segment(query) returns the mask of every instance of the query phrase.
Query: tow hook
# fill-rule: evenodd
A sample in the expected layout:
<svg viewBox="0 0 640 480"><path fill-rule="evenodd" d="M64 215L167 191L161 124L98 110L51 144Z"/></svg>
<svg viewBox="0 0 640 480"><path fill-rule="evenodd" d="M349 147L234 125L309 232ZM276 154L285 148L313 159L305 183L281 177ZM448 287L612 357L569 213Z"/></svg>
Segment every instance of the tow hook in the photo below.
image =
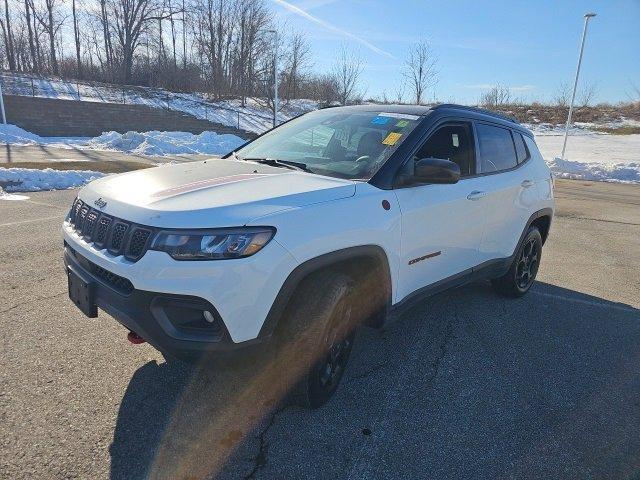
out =
<svg viewBox="0 0 640 480"><path fill-rule="evenodd" d="M133 344L141 344L146 342L146 340L144 339L135 332L130 330L127 336L128 341L132 343Z"/></svg>

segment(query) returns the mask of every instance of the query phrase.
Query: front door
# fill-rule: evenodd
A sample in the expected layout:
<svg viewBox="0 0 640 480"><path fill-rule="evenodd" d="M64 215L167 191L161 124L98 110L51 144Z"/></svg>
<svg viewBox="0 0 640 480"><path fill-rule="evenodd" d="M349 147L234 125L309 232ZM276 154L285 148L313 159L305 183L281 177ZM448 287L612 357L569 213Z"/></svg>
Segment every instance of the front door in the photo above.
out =
<svg viewBox="0 0 640 480"><path fill-rule="evenodd" d="M419 185L395 189L401 212L401 261L399 275L398 302L420 288L466 273L478 263L478 251L484 227L484 216L482 211L481 190L482 178L476 177L475 145L471 125L465 122L443 124L429 137L411 161L430 157L447 159L458 164L461 170L461 178L458 183L445 185Z"/></svg>

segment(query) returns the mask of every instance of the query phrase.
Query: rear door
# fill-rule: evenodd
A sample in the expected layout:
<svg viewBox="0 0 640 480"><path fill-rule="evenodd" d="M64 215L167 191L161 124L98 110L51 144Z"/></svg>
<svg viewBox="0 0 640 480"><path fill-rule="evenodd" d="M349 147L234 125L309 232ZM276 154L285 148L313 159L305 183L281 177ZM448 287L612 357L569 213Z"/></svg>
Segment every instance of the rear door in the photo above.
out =
<svg viewBox="0 0 640 480"><path fill-rule="evenodd" d="M401 212L402 232L397 302L415 291L439 281L467 273L478 263L478 249L482 237L484 222L481 203L470 200L485 180L474 176L476 172L475 144L471 122L451 121L442 123L427 139L408 162L414 162L419 159L431 157L449 159L461 167L462 178L458 183L446 185L418 185L395 189Z"/></svg>
<svg viewBox="0 0 640 480"><path fill-rule="evenodd" d="M479 178L481 182L478 186L479 191L483 192L477 203L482 206L485 223L483 237L479 247L479 263L492 260L506 258L512 255L528 219L535 209L537 194L532 162L528 162L530 154L520 133L504 126L481 122L475 122L475 131L478 144L479 166Z"/></svg>

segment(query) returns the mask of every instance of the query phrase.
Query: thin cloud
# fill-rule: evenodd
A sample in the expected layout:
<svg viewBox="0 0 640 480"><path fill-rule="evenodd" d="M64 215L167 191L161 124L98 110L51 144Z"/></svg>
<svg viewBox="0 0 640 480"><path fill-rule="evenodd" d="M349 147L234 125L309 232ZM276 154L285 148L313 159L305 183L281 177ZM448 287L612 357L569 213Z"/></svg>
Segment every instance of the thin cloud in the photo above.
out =
<svg viewBox="0 0 640 480"><path fill-rule="evenodd" d="M345 37L350 38L356 41L372 51L380 55L395 59L396 57L390 53L377 47L368 41L349 32L341 29L327 22L312 15L306 11L284 0L273 0L273 1L287 10L308 20L328 30Z"/></svg>
<svg viewBox="0 0 640 480"><path fill-rule="evenodd" d="M536 89L537 87L536 85L526 84L525 85L507 86L511 91L528 91ZM490 84L485 83L481 84L464 85L465 88L474 89L486 90L491 89L497 86L497 84Z"/></svg>

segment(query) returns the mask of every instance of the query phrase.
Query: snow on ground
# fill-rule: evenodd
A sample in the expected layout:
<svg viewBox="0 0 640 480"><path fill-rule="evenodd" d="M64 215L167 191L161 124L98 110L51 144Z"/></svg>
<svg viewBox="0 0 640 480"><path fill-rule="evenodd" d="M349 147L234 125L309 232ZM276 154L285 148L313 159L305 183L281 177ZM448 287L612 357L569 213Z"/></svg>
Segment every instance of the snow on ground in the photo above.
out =
<svg viewBox="0 0 640 480"><path fill-rule="evenodd" d="M4 74L2 77L3 89L6 94L108 103L119 103L145 105L154 108L168 109L186 113L199 118L256 133L262 133L272 127L272 113L263 101L253 98L248 98L243 107L240 100L228 100L217 102L208 101L201 93L176 93L157 88L90 83L83 83L51 78L40 78L17 74L11 75ZM282 104L278 117L280 123L300 114L317 108L317 103L311 100L299 99Z"/></svg>
<svg viewBox="0 0 640 480"><path fill-rule="evenodd" d="M218 155L225 154L240 147L246 141L234 135L228 134L219 135L212 132L206 132L196 135L186 132L166 132L152 131L147 133L129 132L123 134L112 132L105 133L86 142L86 148L102 150L111 150L146 155L159 156L179 154L209 154Z"/></svg>
<svg viewBox="0 0 640 480"><path fill-rule="evenodd" d="M62 148L71 148L89 140L85 137L41 137L38 135L27 131L17 126L10 124L0 124L0 144L21 145L45 145Z"/></svg>
<svg viewBox="0 0 640 480"><path fill-rule="evenodd" d="M580 126L572 129L568 141L565 160L559 160L563 139L563 129L559 126L536 125L531 126L542 154L554 174L560 178L640 184L640 135L613 135L596 132ZM92 139L83 138L41 137L12 125L0 125L0 143L23 145L41 144L56 147L114 151L156 156L184 154L199 154L222 155L240 147L246 141L234 135L219 135L209 131L196 135L186 132L129 132L124 134L109 132ZM82 185L87 182L74 175L61 180L59 184L50 182L50 177L43 177L41 181L32 184L33 177L27 178L20 191L44 190ZM0 185L5 181L11 181L6 169L0 169ZM89 178L97 172L89 172L83 178ZM8 192L13 187L5 187Z"/></svg>
<svg viewBox="0 0 640 480"><path fill-rule="evenodd" d="M4 191L2 187L0 187L0 201L17 201L28 200L29 198L28 196L22 195L11 194Z"/></svg>
<svg viewBox="0 0 640 480"><path fill-rule="evenodd" d="M2 194L6 196L6 192L20 192L63 189L67 189L81 186L93 180L105 176L101 172L77 170L58 170L48 169L6 168L0 168L0 183Z"/></svg>
<svg viewBox="0 0 640 480"><path fill-rule="evenodd" d="M14 125L0 125L0 143L19 145L44 145L62 148L73 148L95 150L115 151L154 156L185 154L207 154L218 155L225 154L244 144L245 140L237 136L229 134L218 134L211 132L204 132L198 135L187 132L164 132L154 131L142 133L134 132L129 132L122 134L115 132L108 132L94 138L72 137L42 137L22 129Z"/></svg>
<svg viewBox="0 0 640 480"><path fill-rule="evenodd" d="M614 135L592 131L580 125L570 130L564 160L557 158L561 154L564 137L564 128L560 126L541 125L537 126L527 125L533 132L541 152L552 171L558 178L566 178L599 181L631 183L640 184L640 135L636 134L628 135Z"/></svg>

